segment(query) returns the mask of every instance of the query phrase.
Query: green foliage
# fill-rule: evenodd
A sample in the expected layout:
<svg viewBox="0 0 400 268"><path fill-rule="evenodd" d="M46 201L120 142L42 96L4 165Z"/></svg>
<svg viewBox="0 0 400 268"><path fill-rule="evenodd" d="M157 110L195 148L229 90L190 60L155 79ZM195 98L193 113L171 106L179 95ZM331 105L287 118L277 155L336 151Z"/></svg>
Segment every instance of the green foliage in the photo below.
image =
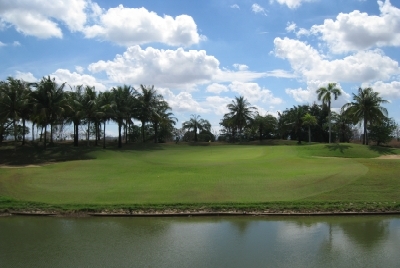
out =
<svg viewBox="0 0 400 268"><path fill-rule="evenodd" d="M368 129L369 133L368 133L370 140L374 141L379 145L382 143L386 143L391 141L394 137L394 132L397 128L397 124L395 122L393 118L389 118L385 117L381 122L377 122L374 124L368 127Z"/></svg>

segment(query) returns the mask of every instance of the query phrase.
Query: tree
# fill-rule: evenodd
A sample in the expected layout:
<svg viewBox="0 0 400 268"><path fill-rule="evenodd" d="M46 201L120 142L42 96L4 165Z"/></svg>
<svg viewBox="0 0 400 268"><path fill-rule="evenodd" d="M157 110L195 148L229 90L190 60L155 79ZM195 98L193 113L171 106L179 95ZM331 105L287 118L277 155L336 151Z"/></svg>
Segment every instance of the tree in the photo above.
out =
<svg viewBox="0 0 400 268"><path fill-rule="evenodd" d="M183 122L182 127L183 129L187 129L189 132L192 128L193 129L194 135L194 141L197 142L198 140L197 135L197 131L200 130L200 131L205 130L210 131L211 129L211 125L209 121L201 118L199 115L192 114L190 120L188 121Z"/></svg>
<svg viewBox="0 0 400 268"><path fill-rule="evenodd" d="M96 118L97 118L99 113L100 113L98 104L97 103L98 99L97 98L97 94L94 87L86 86L84 90L82 101L82 110L85 117L87 121L87 146L89 146L90 134L90 125L91 121L95 122L96 134L97 134L97 122ZM94 136L96 136L96 142L97 140L97 135Z"/></svg>
<svg viewBox="0 0 400 268"><path fill-rule="evenodd" d="M174 117L172 112L170 112L171 109L166 101L160 101L155 108L154 112L151 118L151 121L153 125L154 133L154 143L158 143L159 139L159 128L161 131L162 135L165 141L166 136L172 136L172 133L174 129L174 126L178 120L178 119Z"/></svg>
<svg viewBox="0 0 400 268"><path fill-rule="evenodd" d="M388 101L381 98L378 92L374 92L372 88L358 88L358 94L352 93L353 97L353 101L344 105L342 108L346 115L352 118L353 122L357 123L358 122L363 123L364 134L363 137L363 144L368 145L368 132L367 134L368 125L372 125L374 123L379 123L388 115L387 109L381 106L383 104L388 103Z"/></svg>
<svg viewBox="0 0 400 268"><path fill-rule="evenodd" d="M303 120L303 118L308 111L307 108L309 107L305 106L302 106L298 105L300 106L295 106L292 108L287 112L289 123L297 136L298 142L298 144L301 144Z"/></svg>
<svg viewBox="0 0 400 268"><path fill-rule="evenodd" d="M376 142L378 146L382 143L386 143L391 141L394 137L394 133L397 128L397 125L393 118L384 117L381 121L375 124L368 126L369 133L369 137L371 140Z"/></svg>
<svg viewBox="0 0 400 268"><path fill-rule="evenodd" d="M46 150L46 145L47 125L51 124L50 125L50 142L53 143L52 130L53 124L58 123L58 120L60 120L62 115L69 109L70 109L67 98L65 98L64 90L65 82L60 85L56 83L54 77L52 80L49 75L46 79L44 76L39 83L34 83L33 86L36 87L36 90L32 92L32 96L34 108L34 112L39 123L39 124L45 128L44 141L44 147Z"/></svg>
<svg viewBox="0 0 400 268"><path fill-rule="evenodd" d="M243 97L245 96L241 96L239 97L235 97L235 98L231 103L227 105L228 110L229 108L229 113L226 114L227 118L230 118L231 121L238 130L240 136L242 135L243 129L251 123L253 118L253 112L257 109L254 107L250 106L250 103Z"/></svg>
<svg viewBox="0 0 400 268"><path fill-rule="evenodd" d="M113 101L111 107L113 111L114 120L118 123L118 134L119 132L118 141L118 147L121 148L122 146L122 137L121 132L124 121L127 118L131 115L133 100L134 89L129 86L125 85L123 86L118 86L117 88L113 88L112 91L113 97Z"/></svg>
<svg viewBox="0 0 400 268"><path fill-rule="evenodd" d="M331 143L331 106L332 94L335 100L337 100L338 96L342 95L341 94L341 90L340 89L336 87L336 83L328 83L328 86L319 88L316 92L318 95L318 100L322 100L323 104L328 106L328 110L329 114L328 113L329 133L329 143Z"/></svg>
<svg viewBox="0 0 400 268"><path fill-rule="evenodd" d="M5 123L8 119L12 120L12 125L14 136L15 150L17 145L17 122L23 117L23 126L22 131L26 130L25 129L25 120L27 116L27 111L29 103L29 91L27 83L20 80L15 79L11 77L7 77L7 82L1 82L0 85L0 117ZM26 135L23 133L23 137Z"/></svg>
<svg viewBox="0 0 400 268"><path fill-rule="evenodd" d="M256 127L259 134L259 138L260 142L261 142L263 138L263 134L267 136L272 137L277 127L278 122L276 118L275 117L271 115L266 115L264 116L260 115L257 111L256 115L252 121L253 125Z"/></svg>
<svg viewBox="0 0 400 268"><path fill-rule="evenodd" d="M106 127L106 123L114 116L114 112L112 108L113 96L111 92L107 91L105 92L101 92L98 97L99 99L98 103L100 107L100 112L101 110L100 118L103 124L103 149L107 148L106 147L105 139Z"/></svg>
<svg viewBox="0 0 400 268"><path fill-rule="evenodd" d="M79 126L81 122L84 117L83 105L83 87L84 86L80 85L75 87L75 90L71 91L66 94L67 101L70 108L67 115L67 122L71 123L72 122L73 123L74 135L73 133L74 141L74 146L78 147L79 137Z"/></svg>
<svg viewBox="0 0 400 268"><path fill-rule="evenodd" d="M311 115L308 113L306 113L302 118L303 123L302 124L306 126L308 126L309 142L310 144L311 142L311 126L316 125L317 125L317 121L316 117Z"/></svg>
<svg viewBox="0 0 400 268"><path fill-rule="evenodd" d="M157 93L153 86L148 86L140 85L141 92L137 92L137 108L136 117L141 121L142 125L142 141L145 142L145 126L147 122L151 122L151 120L157 117L157 109L161 106L164 101L163 96Z"/></svg>

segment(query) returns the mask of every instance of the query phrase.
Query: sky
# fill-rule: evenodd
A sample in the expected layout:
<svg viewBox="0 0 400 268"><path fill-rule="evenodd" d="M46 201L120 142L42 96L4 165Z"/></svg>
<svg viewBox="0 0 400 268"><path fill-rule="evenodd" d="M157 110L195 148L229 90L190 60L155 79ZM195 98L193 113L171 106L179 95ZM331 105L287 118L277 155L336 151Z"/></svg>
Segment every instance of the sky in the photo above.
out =
<svg viewBox="0 0 400 268"><path fill-rule="evenodd" d="M332 110L339 111L343 104L351 101L359 87L371 87L390 103L385 105L390 115L400 124L400 0L256 0L206 0L198 1L176 0L100 0L96 1L88 0L0 0L0 81L10 76L32 82L49 75L61 83L66 82L71 86L82 85L95 86L97 91L104 91L125 84L138 88L141 84L154 87L169 103L178 121L177 128L194 113L211 122L213 130L218 131L221 118L228 111L226 107L237 96L243 96L262 114L274 114L296 105L319 103L315 91L333 81L342 91L342 96L332 102ZM112 126L106 133L114 136L118 131Z"/></svg>

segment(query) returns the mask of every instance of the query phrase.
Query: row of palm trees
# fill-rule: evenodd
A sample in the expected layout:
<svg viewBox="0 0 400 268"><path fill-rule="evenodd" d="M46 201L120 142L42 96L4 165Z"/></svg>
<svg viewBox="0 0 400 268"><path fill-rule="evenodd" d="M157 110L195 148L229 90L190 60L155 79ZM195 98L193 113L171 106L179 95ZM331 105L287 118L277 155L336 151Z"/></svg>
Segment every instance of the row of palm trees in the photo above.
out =
<svg viewBox="0 0 400 268"><path fill-rule="evenodd" d="M247 136L254 134L254 130L258 131L260 141L264 131L275 131L275 135L284 138L290 133L297 137L300 143L302 137L301 133L304 126L308 128L308 138L311 142L311 127L318 125L323 131L325 121L328 126L328 142L332 143L332 123L334 120L336 133L344 136L347 132L351 131L350 125L354 125L359 124L363 126L364 133L363 138L363 144L368 144L368 128L374 125L380 124L386 120L388 115L387 109L381 106L389 102L380 97L378 92L374 92L372 88L359 88L357 94L352 93L352 101L343 106L340 114L331 112L331 106L332 100L337 100L342 93L335 83L330 83L325 87L321 87L316 91L318 100L322 101L322 106L314 105L313 107L305 105L295 106L280 113L278 119L270 115L260 115L255 107L252 106L243 96L237 97L227 106L229 112L225 114L220 123L224 134L230 136L235 140L238 136L240 140L246 131ZM323 115L327 111L327 118Z"/></svg>
<svg viewBox="0 0 400 268"><path fill-rule="evenodd" d="M50 143L53 142L53 133L54 126L68 123L74 125L74 145L78 147L78 130L80 125L87 125L87 140L89 144L89 135L92 123L94 125L96 146L100 135L100 126L103 125L103 145L105 149L105 133L106 123L111 120L118 124L118 147L122 147L122 130L128 142L128 131L133 125L133 120L138 120L142 123L141 128L142 141L145 141L145 127L150 124L154 130L154 141L158 142L158 131L166 129L171 132L177 120L171 112L171 108L161 95L157 93L153 86L140 86L139 90L127 85L114 87L111 91L97 93L94 87L86 86L77 86L66 91L67 83L59 84L49 77L43 77L38 83L27 83L21 80L8 77L6 81L0 81L0 136L3 130L12 124L14 139L17 140L17 123L21 121L23 125L22 144L25 144L25 121L32 121L32 131L35 125L44 128L44 145L46 149L47 130L50 126Z"/></svg>

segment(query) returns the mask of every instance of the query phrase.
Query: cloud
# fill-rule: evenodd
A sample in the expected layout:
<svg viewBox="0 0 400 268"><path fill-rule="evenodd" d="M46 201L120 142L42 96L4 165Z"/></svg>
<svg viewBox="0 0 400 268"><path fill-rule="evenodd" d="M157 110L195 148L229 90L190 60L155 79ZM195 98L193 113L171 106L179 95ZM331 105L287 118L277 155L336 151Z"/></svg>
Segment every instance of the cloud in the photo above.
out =
<svg viewBox="0 0 400 268"><path fill-rule="evenodd" d="M259 5L259 4L256 3L251 6L253 7L251 7L253 12L257 14L258 13L260 13L266 16L266 13L264 8Z"/></svg>
<svg viewBox="0 0 400 268"><path fill-rule="evenodd" d="M233 63L233 67L240 71L244 71L248 70L249 67L248 66L243 64L239 64L235 63L234 65Z"/></svg>
<svg viewBox="0 0 400 268"><path fill-rule="evenodd" d="M14 46L21 46L21 43L19 41L15 41L11 44Z"/></svg>
<svg viewBox="0 0 400 268"><path fill-rule="evenodd" d="M270 2L274 2L274 1L282 5L286 5L288 8L293 9L300 7L303 2L310 2L313 0L270 0Z"/></svg>
<svg viewBox="0 0 400 268"><path fill-rule="evenodd" d="M143 49L139 46L130 46L122 55L118 55L111 61L100 61L90 64L88 68L92 73L105 72L111 81L118 83L154 85L160 87L184 89L188 91L195 89L200 84L208 84L213 82L217 82L221 83L234 81L234 80L247 82L266 75L263 73L256 73L248 71L234 71L226 69L220 69L218 60L213 56L207 55L206 51L202 50L184 50L182 47L175 50L161 50L150 47Z"/></svg>
<svg viewBox="0 0 400 268"><path fill-rule="evenodd" d="M296 102L301 103L311 104L315 102L319 102L316 92L318 88L322 87L326 87L329 82L313 81L308 81L306 89L300 88L292 89L288 88L284 91L296 101ZM338 84L335 86L341 90L342 94L337 100L332 99L331 106L333 108L340 108L346 103L350 101L350 95L343 90L340 84Z"/></svg>
<svg viewBox="0 0 400 268"><path fill-rule="evenodd" d="M332 52L337 53L367 49L375 47L394 46L400 46L400 9L392 6L389 0L384 1L378 1L380 16L370 15L356 10L350 13L340 13L336 18L336 20L326 19L323 25L313 25L310 31L314 34L320 35L321 40L327 43Z"/></svg>
<svg viewBox="0 0 400 268"><path fill-rule="evenodd" d="M97 91L104 91L108 88L105 85L97 81L96 82L96 78L90 75L82 75L78 73L74 72L71 73L69 70L65 69L58 69L53 73L49 76L56 78L55 79L57 83L62 83L66 82L67 83L71 86L83 85L94 86Z"/></svg>
<svg viewBox="0 0 400 268"><path fill-rule="evenodd" d="M209 85L208 85L206 89L206 92L210 92L212 93L219 94L223 92L227 92L229 91L228 87L222 84L214 83Z"/></svg>
<svg viewBox="0 0 400 268"><path fill-rule="evenodd" d="M298 77L294 74L284 70L278 69L275 70L266 72L265 76L269 77L286 78L296 78Z"/></svg>
<svg viewBox="0 0 400 268"><path fill-rule="evenodd" d="M81 66L75 66L75 70L80 74L82 74L84 72L85 68Z"/></svg>
<svg viewBox="0 0 400 268"><path fill-rule="evenodd" d="M352 55L339 59L328 60L316 50L309 45L300 41L287 38L275 38L274 42L275 46L275 55L280 58L287 59L295 73L309 81L313 80L326 81L349 82L354 82L359 83L380 80L387 80L400 73L398 62L384 55L381 50L360 51Z"/></svg>
<svg viewBox="0 0 400 268"><path fill-rule="evenodd" d="M187 15L181 15L174 18L166 15L162 17L153 12L151 12L144 8L126 8L121 5L116 8L111 8L99 16L99 23L85 28L84 33L87 38L96 38L113 42L124 46L137 45L154 42L164 43L173 46L188 46L199 43L201 41L207 38L199 34L197 30L197 26L192 17Z"/></svg>
<svg viewBox="0 0 400 268"><path fill-rule="evenodd" d="M6 25L13 25L17 31L23 34L34 36L40 38L50 38L54 37L58 38L62 38L63 35L59 23L66 25L69 30L73 32L82 30L86 22L87 18L85 10L89 5L87 0L66 0L52 1L51 6L47 0L37 0L33 1L0 1L0 20Z"/></svg>
<svg viewBox="0 0 400 268"><path fill-rule="evenodd" d="M296 31L297 25L293 22L290 23L289 21L287 24L287 27L284 29L288 32L294 32Z"/></svg>
<svg viewBox="0 0 400 268"><path fill-rule="evenodd" d="M14 78L22 80L26 82L37 82L38 80L32 73L28 72L25 73L25 72L16 71L16 75L15 73Z"/></svg>
<svg viewBox="0 0 400 268"><path fill-rule="evenodd" d="M371 87L373 88L373 90L380 93L380 96L387 100L398 99L400 98L400 82L398 81L394 81L386 83L382 81L377 81L377 82L370 84L372 83L362 83L361 86L362 88Z"/></svg>
<svg viewBox="0 0 400 268"><path fill-rule="evenodd" d="M5 46L6 46L6 44L0 41L0 47Z"/></svg>
<svg viewBox="0 0 400 268"><path fill-rule="evenodd" d="M160 87L188 87L193 88L197 84L209 83L212 79L213 75L219 71L219 62L215 57L207 55L204 50L197 51L193 50L186 51L181 48L174 50L160 50L149 47L143 50L140 46L131 46L121 55L117 55L113 61L100 61L90 64L88 68L91 72L95 73L105 71L109 78L114 82L131 84L154 84Z"/></svg>
<svg viewBox="0 0 400 268"><path fill-rule="evenodd" d="M240 9L239 5L235 4L234 4L229 7L235 9Z"/></svg>
<svg viewBox="0 0 400 268"><path fill-rule="evenodd" d="M164 98L168 103L174 112L183 113L189 112L194 113L205 113L209 112L209 110L205 108L204 107L204 106L195 100L194 100L192 95L188 92L179 92L179 93L175 95L170 89L166 88L157 88L157 91L161 94L162 94Z"/></svg>
<svg viewBox="0 0 400 268"><path fill-rule="evenodd" d="M231 91L238 93L246 98L247 98L250 103L254 103L258 102L274 104L279 104L283 103L283 100L274 96L272 92L268 89L262 88L257 84L259 83L246 83L235 81L228 86Z"/></svg>

